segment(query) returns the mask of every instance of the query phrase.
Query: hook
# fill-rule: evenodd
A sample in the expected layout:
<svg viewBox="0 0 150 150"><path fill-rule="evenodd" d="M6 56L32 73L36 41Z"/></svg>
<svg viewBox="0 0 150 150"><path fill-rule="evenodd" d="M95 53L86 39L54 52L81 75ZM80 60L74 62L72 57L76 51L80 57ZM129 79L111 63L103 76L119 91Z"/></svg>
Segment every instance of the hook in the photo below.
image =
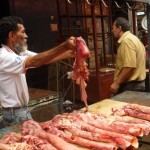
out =
<svg viewBox="0 0 150 150"><path fill-rule="evenodd" d="M92 0L92 2L89 1L91 0L86 0L87 4L91 5L95 5L93 4L97 1L96 0Z"/></svg>
<svg viewBox="0 0 150 150"><path fill-rule="evenodd" d="M114 2L118 8L121 8L121 6L119 6L119 5L115 0Z"/></svg>
<svg viewBox="0 0 150 150"><path fill-rule="evenodd" d="M90 0L86 0L87 4L92 5L89 1Z"/></svg>
<svg viewBox="0 0 150 150"><path fill-rule="evenodd" d="M68 3L72 4L73 3L69 0L67 0L68 2Z"/></svg>
<svg viewBox="0 0 150 150"><path fill-rule="evenodd" d="M105 7L110 7L107 5L106 4L104 1L105 0L101 0L103 3Z"/></svg>
<svg viewBox="0 0 150 150"><path fill-rule="evenodd" d="M126 3L129 9L134 9L135 7L135 5L131 7L127 1Z"/></svg>

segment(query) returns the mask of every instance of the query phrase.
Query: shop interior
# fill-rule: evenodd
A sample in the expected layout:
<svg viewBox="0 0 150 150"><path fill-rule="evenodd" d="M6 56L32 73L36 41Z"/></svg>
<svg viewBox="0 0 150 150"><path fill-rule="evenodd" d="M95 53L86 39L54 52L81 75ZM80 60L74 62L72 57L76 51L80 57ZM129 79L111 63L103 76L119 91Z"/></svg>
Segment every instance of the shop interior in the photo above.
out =
<svg viewBox="0 0 150 150"><path fill-rule="evenodd" d="M113 20L120 16L127 18L131 24L131 30L143 43L146 48L146 55L147 79L145 91L149 91L149 79L148 44L148 35L147 20L148 8L147 3L141 1L109 0L103 0L99 1L93 0L82 1L78 0L74 1L64 0L51 1L43 0L45 1L37 0L38 1L30 0L21 0L23 1L15 0L6 0L1 2L0 17L11 15L17 15L22 17L25 21L26 31L29 37L28 42L29 48L36 52L42 52L43 49L47 49L56 45L62 42L71 36L82 36L86 42L90 50L91 56L87 61L90 72L90 76L87 87L88 99L89 103L91 103L111 97L111 92L108 90L112 82L115 68L116 42L111 32ZM28 85L30 88L47 90L50 91L55 91L61 98L63 102L67 100L71 101L74 104L80 102L80 92L78 86L72 81L67 78L67 72L72 69L73 64L73 60L67 59L54 64L47 65L42 67L28 70L26 74ZM55 9L48 9L52 7ZM45 10L42 10L44 6Z"/></svg>
<svg viewBox="0 0 150 150"><path fill-rule="evenodd" d="M23 18L28 38L28 49L38 53L42 52L47 49L54 47L63 42L71 36L78 37L82 37L85 41L90 51L90 58L87 58L86 61L90 74L88 81L86 81L87 85L86 90L88 96L87 99L91 111L99 113L103 112L110 115L110 108L125 102L130 103L136 103L140 105L150 106L150 80L150 60L149 62L150 54L150 4L149 0L0 0L0 18L11 15L14 16L18 16ZM67 73L73 69L74 58L70 58L36 68L28 69L26 73L26 78L29 89L29 95L30 97L29 106L33 119L38 122L44 122L49 120L59 114L70 113L76 110L82 110L85 106L81 98L80 89L76 82L68 78L68 74ZM132 92L128 91L120 95L114 97L110 91L110 87L114 79L114 73L116 65L117 42L112 33L112 29L113 21L118 17L123 17L129 20L130 26L130 31L139 38L145 47L146 54L145 56L146 62L145 67L146 74L145 91L141 93ZM139 141L138 150L149 150L150 138L149 136L138 137L137 140ZM20 132L20 128L17 126L13 126L6 131L13 131ZM0 131L0 138L6 133L5 129ZM108 125L114 122L109 120ZM130 147L128 150L137 150ZM2 110L0 106L0 119ZM1 127L1 121L0 123L0 129Z"/></svg>

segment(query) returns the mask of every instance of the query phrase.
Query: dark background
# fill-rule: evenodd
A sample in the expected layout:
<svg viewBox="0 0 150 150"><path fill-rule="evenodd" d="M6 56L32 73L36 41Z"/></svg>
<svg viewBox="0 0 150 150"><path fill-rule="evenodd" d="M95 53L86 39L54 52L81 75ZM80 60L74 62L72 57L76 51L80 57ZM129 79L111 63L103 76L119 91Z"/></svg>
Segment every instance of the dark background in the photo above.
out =
<svg viewBox="0 0 150 150"><path fill-rule="evenodd" d="M0 18L4 17L5 16L13 15L21 17L24 21L25 26L27 35L28 35L28 49L35 52L41 52L49 49L57 45L57 39L59 36L58 31L54 32L51 31L50 24L54 24L58 23L57 12L57 5L56 1L46 0L0 0ZM48 89L48 65L39 68L29 69L26 74L28 86L31 87L37 88ZM54 16L54 19L51 19L51 16Z"/></svg>

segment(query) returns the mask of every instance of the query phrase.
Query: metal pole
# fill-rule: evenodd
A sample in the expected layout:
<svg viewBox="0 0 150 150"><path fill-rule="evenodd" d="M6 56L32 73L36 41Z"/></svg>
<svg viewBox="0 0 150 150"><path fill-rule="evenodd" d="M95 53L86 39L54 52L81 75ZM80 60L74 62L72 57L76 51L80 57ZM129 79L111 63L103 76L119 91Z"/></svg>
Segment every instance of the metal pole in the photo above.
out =
<svg viewBox="0 0 150 150"><path fill-rule="evenodd" d="M99 71L100 67L100 63L98 57L98 52L97 37L96 27L96 23L95 19L96 21L95 12L95 5L94 3L91 7L92 22L93 32L93 36L94 46L95 56L96 70L96 74L98 82L98 86L99 96L99 100L101 98L100 87L100 72Z"/></svg>
<svg viewBox="0 0 150 150"><path fill-rule="evenodd" d="M147 24L148 38L148 53L149 67L149 86L148 90L150 93L150 1L147 5Z"/></svg>

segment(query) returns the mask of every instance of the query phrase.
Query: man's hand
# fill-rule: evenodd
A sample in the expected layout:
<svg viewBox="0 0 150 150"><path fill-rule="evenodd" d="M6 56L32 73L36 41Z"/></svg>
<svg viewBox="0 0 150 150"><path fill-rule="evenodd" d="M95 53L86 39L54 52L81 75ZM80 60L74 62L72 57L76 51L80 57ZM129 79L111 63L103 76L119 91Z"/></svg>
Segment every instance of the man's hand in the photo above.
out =
<svg viewBox="0 0 150 150"><path fill-rule="evenodd" d="M115 81L114 82L110 87L110 91L113 93L117 93L118 90L120 85Z"/></svg>
<svg viewBox="0 0 150 150"><path fill-rule="evenodd" d="M67 40L66 40L65 44L66 50L75 50L76 46L76 38L72 36L73 37L71 37Z"/></svg>

